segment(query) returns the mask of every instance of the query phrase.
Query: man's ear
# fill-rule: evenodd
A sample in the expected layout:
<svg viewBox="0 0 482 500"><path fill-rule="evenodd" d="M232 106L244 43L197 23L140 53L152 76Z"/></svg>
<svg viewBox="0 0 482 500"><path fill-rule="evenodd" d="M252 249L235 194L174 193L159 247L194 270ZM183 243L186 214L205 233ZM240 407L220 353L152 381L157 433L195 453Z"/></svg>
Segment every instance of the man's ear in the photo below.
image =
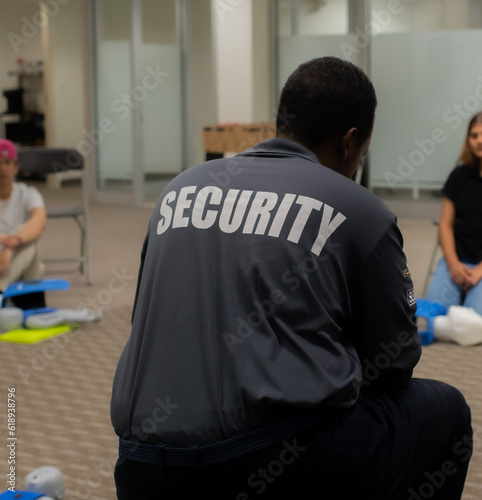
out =
<svg viewBox="0 0 482 500"><path fill-rule="evenodd" d="M344 160L352 156L354 151L357 149L358 129L354 127L349 129L340 141L340 145L342 158Z"/></svg>

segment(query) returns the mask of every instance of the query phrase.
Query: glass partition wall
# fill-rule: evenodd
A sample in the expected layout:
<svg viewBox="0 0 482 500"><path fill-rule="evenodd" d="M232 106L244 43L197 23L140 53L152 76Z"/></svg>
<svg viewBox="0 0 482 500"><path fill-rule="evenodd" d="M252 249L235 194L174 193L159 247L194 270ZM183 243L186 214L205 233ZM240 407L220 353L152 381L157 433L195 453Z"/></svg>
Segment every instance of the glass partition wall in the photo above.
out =
<svg viewBox="0 0 482 500"><path fill-rule="evenodd" d="M133 128L132 111L134 103L130 99L132 80L132 9L131 0L100 0L95 3L93 12L95 21L95 124L99 131L96 152L96 187L101 190L110 191L122 191L126 193L133 193Z"/></svg>
<svg viewBox="0 0 482 500"><path fill-rule="evenodd" d="M202 123L213 121L215 114L213 99L208 92L199 93L196 83L206 89L213 82L212 63L210 0L197 0L193 9L190 0L92 0L94 34L93 38L95 123L98 131L96 143L96 197L99 201L144 204L154 202L167 182L201 156ZM192 51L206 62L202 66L193 64Z"/></svg>
<svg viewBox="0 0 482 500"><path fill-rule="evenodd" d="M277 76L278 94L287 78L299 64L312 58L331 55L347 59L355 63L360 63L364 49L360 50L356 47L355 34L352 29L355 23L355 15L363 10L364 1L358 2L358 6L348 0L327 0L323 1L303 0L278 0L276 4L277 34L277 49L278 61Z"/></svg>
<svg viewBox="0 0 482 500"><path fill-rule="evenodd" d="M482 0L272 0L276 30L274 91L277 98L287 77L301 63L317 56L333 55L355 62L369 74L375 85L379 101L371 149L358 181L375 190L406 190L416 199L420 189L439 190L457 160L468 118L482 107L482 70L479 66L478 48L482 43ZM216 121L216 104L211 16L212 4L211 0L92 0L94 19L95 96L96 110L96 192L98 201L111 199L139 203L155 200L166 181L185 168L202 159L202 126Z"/></svg>
<svg viewBox="0 0 482 500"><path fill-rule="evenodd" d="M478 50L482 44L482 1L478 0L332 0L276 0L277 30L277 95L290 72L299 64L314 57L333 55L352 61L367 71L375 86L379 103L364 184L373 189L410 190L412 198L417 198L421 189L440 191L448 174L457 161L469 117L482 109L482 69Z"/></svg>
<svg viewBox="0 0 482 500"><path fill-rule="evenodd" d="M179 5L175 0L142 0L142 54L139 74L141 78L138 83L143 90L142 145L142 156L145 192L145 198L157 197L166 181L181 171L184 163L183 154L184 148L183 141L187 139L182 127L184 116L183 109L182 52L181 27Z"/></svg>
<svg viewBox="0 0 482 500"><path fill-rule="evenodd" d="M400 2L396 9L388 9L393 4L386 0L372 0L372 19L379 18L377 32L373 34L371 46L372 56L372 78L378 94L379 104L371 151L370 184L372 188L410 189L414 198L418 198L420 190L440 190L448 175L457 162L469 119L474 114L482 109L482 66L480 62L480 48L482 41L482 2L467 0L448 1L442 0L428 0L413 2Z"/></svg>
<svg viewBox="0 0 482 500"><path fill-rule="evenodd" d="M325 56L334 56L351 61L368 72L370 63L366 30L369 0L276 0L275 5L275 14L277 30L276 42L277 46L276 94L278 97L287 78L298 65L313 58ZM366 168L360 168L356 175L357 182L366 183Z"/></svg>

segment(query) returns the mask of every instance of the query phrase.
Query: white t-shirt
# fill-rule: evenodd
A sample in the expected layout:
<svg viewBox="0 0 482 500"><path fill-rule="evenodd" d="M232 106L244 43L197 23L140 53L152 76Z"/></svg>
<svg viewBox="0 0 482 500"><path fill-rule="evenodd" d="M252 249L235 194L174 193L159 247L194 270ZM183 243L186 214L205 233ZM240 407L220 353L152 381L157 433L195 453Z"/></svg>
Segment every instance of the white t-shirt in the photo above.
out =
<svg viewBox="0 0 482 500"><path fill-rule="evenodd" d="M14 182L11 197L7 200L0 200L0 234L15 234L24 223L28 220L30 212L33 208L45 206L41 193L34 187L28 186L26 184Z"/></svg>

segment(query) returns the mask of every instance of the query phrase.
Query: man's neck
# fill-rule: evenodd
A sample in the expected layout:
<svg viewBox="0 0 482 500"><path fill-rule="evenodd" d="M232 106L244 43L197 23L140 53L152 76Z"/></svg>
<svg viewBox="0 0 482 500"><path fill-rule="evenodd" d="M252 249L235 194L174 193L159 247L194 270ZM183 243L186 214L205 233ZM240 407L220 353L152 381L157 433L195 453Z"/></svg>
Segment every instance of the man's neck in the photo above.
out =
<svg viewBox="0 0 482 500"><path fill-rule="evenodd" d="M292 136L286 136L279 133L278 137L294 141L312 151L316 156L321 164L343 175L344 175L339 166L339 162L336 153L336 146L334 142L326 144L321 145L317 147L310 146L305 143L297 138Z"/></svg>

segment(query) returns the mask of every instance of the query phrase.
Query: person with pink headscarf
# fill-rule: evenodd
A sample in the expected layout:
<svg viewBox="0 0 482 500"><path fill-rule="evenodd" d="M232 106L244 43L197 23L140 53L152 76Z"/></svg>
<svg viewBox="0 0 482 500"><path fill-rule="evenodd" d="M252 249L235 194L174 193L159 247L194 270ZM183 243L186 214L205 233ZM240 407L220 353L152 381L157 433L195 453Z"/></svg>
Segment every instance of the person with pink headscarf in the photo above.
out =
<svg viewBox="0 0 482 500"><path fill-rule="evenodd" d="M15 177L19 169L18 157L15 145L7 139L0 139L0 293L2 293L9 284L24 279L35 279L41 277L43 269L38 255L37 242L46 227L46 213L44 201L39 191L34 187L15 181Z"/></svg>

